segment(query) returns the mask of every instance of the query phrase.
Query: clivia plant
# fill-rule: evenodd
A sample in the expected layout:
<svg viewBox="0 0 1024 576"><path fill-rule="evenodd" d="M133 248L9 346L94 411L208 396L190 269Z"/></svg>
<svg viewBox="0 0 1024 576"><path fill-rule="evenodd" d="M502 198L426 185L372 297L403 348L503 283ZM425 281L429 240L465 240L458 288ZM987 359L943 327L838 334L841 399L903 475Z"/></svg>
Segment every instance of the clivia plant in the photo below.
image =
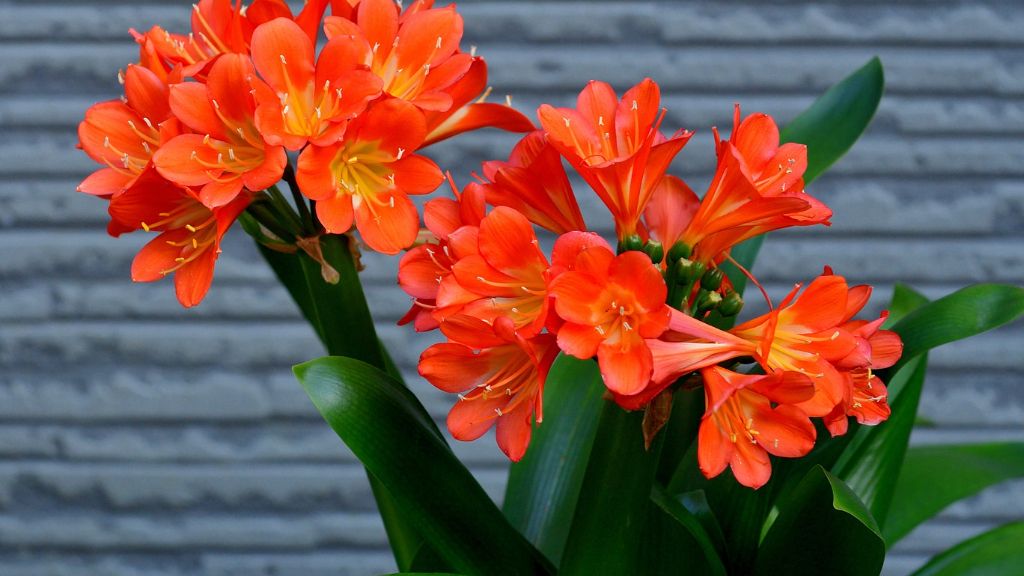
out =
<svg viewBox="0 0 1024 576"><path fill-rule="evenodd" d="M785 227L829 225L831 211L807 186L851 147L870 122L883 91L882 65L876 58L834 86L781 130L771 115L734 109L733 125L714 134L717 167L708 189L699 195L670 170L693 133L668 128L657 82L644 78L621 94L596 79L582 88L575 107L540 106L534 120L505 104L489 103L485 60L460 48L464 22L454 7L418 0L404 8L390 0L309 0L297 15L283 0L201 0L192 10L192 32L133 31L140 59L120 72L124 97L92 106L79 127L80 148L102 166L77 188L107 202L112 236L140 230L154 235L132 262L131 279L146 282L171 277L182 306L197 306L209 290L224 233L237 222L248 233L331 355L295 366L296 377L327 422L365 466L401 573L546 575L693 574L878 574L889 546L948 505L1003 479L1024 475L1024 446L1014 443L908 448L931 348L1003 325L1024 314L1024 288L992 284L970 286L935 301L899 284L886 311L877 317L860 315L873 291L828 268L786 294L768 295L751 271L765 234ZM418 373L454 398L446 427L455 440L473 441L490 431L512 463L502 509L496 506L453 452L441 431L405 383L377 336L359 279L361 249L400 256L398 282L413 301L401 323L418 332L438 330L445 340L422 351ZM932 560L916 574L1017 574L1024 563L1024 523L1011 523L966 541ZM484 127L524 134L506 159L486 162L473 178L445 173L427 154L430 145ZM589 230L575 195L593 192L604 205L616 234L612 242ZM765 299L767 313L743 315L744 298ZM567 167L592 191L573 190ZM409 196L434 194L421 211Z"/></svg>

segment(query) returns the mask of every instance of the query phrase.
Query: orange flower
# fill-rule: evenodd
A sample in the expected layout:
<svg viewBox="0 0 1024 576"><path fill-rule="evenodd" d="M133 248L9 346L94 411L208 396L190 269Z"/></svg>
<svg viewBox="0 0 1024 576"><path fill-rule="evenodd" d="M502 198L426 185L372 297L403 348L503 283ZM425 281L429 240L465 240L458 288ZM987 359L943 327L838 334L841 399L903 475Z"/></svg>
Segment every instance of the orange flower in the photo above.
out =
<svg viewBox="0 0 1024 576"><path fill-rule="evenodd" d="M492 323L499 317L507 317L515 330L528 337L540 332L548 319L549 301L546 284L546 274L549 264L539 247L537 238L528 220L520 213L505 207L497 207L480 222L475 250L469 254L460 256L453 264L453 275L443 280L438 293L438 319L442 324L442 331L449 316L456 314L472 316Z"/></svg>
<svg viewBox="0 0 1024 576"><path fill-rule="evenodd" d="M639 399L652 397L682 375L731 359L746 356L752 357L767 371L792 371L808 375L816 388L813 397L797 405L810 416L826 416L849 395L851 382L844 373L853 365L853 355L863 338L847 322L866 302L865 289L861 286L849 290L844 277L827 274L816 278L798 298L799 284L777 308L725 332L674 310L668 331L660 339L647 341L654 358L653 384ZM890 335L879 338L879 365L889 365L899 355ZM871 368L873 360L856 362L859 369Z"/></svg>
<svg viewBox="0 0 1024 576"><path fill-rule="evenodd" d="M401 15L399 6L391 0L362 0L356 10L355 21L335 16L325 18L325 29L328 39L347 38L366 45L360 62L370 68L383 82L384 93L405 100L424 110L447 111L453 106L452 96L446 90L468 73L474 58L458 51L463 32L463 22L454 5L439 9L431 8L432 2L417 2Z"/></svg>
<svg viewBox="0 0 1024 576"><path fill-rule="evenodd" d="M707 263L717 261L736 244L763 233L785 227L827 224L832 213L825 205L803 192L802 174L806 167L806 147L798 144L779 145L779 132L772 118L765 114L755 114L740 122L737 106L735 127L730 141L718 141L717 131L718 166L711 185L684 228L680 229L681 219L670 226L655 226L666 238L662 240L666 245L680 240L695 250L692 259ZM662 197L657 199L647 214L648 219L664 219L658 212L689 212L693 203L692 192L677 185L658 189Z"/></svg>
<svg viewBox="0 0 1024 576"><path fill-rule="evenodd" d="M445 332L452 341L433 345L422 353L419 364L419 373L436 387L447 392L459 393L459 400L450 412L447 421L449 430L456 439L468 441L477 439L496 424L497 444L510 460L519 461L525 453L530 439L534 417L539 425L543 418L542 399L544 380L558 350L552 334L542 334L526 339L515 331L509 318L498 318L492 326L477 318L462 316L449 319L445 324Z"/></svg>
<svg viewBox="0 0 1024 576"><path fill-rule="evenodd" d="M173 273L178 301L185 307L196 306L205 296L212 281L215 262L220 252L220 243L223 235L252 199L246 194L240 195L226 205L213 209L207 208L188 190L164 179L152 168L142 174L132 186L111 199L109 211L120 230L142 229L161 233L143 247L134 260L132 266L132 280L139 282L155 281Z"/></svg>
<svg viewBox="0 0 1024 576"><path fill-rule="evenodd" d="M487 87L487 68L484 59L480 57L474 57L468 72L460 79L444 90L452 99L452 105L446 110L424 110L428 128L428 133L424 146L441 141L461 133L487 127L491 127L513 132L529 132L536 129L530 119L507 104L494 103L485 101L489 91Z"/></svg>
<svg viewBox="0 0 1024 576"><path fill-rule="evenodd" d="M93 173L78 186L78 191L97 196L108 198L130 186L149 164L153 154L167 139L178 133L178 125L173 120L164 124L170 117L168 102L168 87L151 71L140 66L131 65L123 75L125 99L98 103L88 109L78 129L80 147L95 161L108 166Z"/></svg>
<svg viewBox="0 0 1024 576"><path fill-rule="evenodd" d="M707 407L698 432L698 466L708 479L716 476L729 466L739 484L757 489L767 482L771 473L771 464L768 454L785 457L797 457L805 455L813 448L817 431L807 415L793 405L813 394L813 386L805 374L789 372L775 372L768 375L739 374L716 366L700 370L703 380Z"/></svg>
<svg viewBox="0 0 1024 576"><path fill-rule="evenodd" d="M419 228L419 215L408 194L425 194L434 191L444 178L434 161L413 153L421 146L426 130L423 116L417 108L401 100L387 99L375 104L351 123L343 140L324 146L313 145L305 149L298 158L297 179L303 194L316 201L317 214L327 231L333 233L345 233L352 227L353 218L365 242L373 249L383 253L394 254L414 244Z"/></svg>
<svg viewBox="0 0 1024 576"><path fill-rule="evenodd" d="M660 110L660 89L652 80L646 79L625 93L621 101L607 83L593 81L579 94L577 109L555 108L545 104L537 110L541 123L551 141L595 191L612 213L619 239L639 232L639 221L655 187L661 180L674 157L692 136L692 132L681 130L666 140L658 130L663 114Z"/></svg>
<svg viewBox="0 0 1024 576"><path fill-rule="evenodd" d="M278 18L257 28L252 37L252 60L263 81L254 80L253 85L258 103L256 124L268 143L282 145L291 150L298 150L308 142L323 146L337 142L345 132L347 122L365 109L369 102L380 95L380 80L361 65L369 50L365 43L351 37L341 36L326 43L314 65L315 46L313 42L293 20Z"/></svg>
<svg viewBox="0 0 1024 576"><path fill-rule="evenodd" d="M474 184L468 185L462 194L458 193L456 186L452 182L452 189L457 199L437 198L428 201L424 209L424 220L429 231L434 237L404 254L399 264L398 277L399 285L414 299L411 308L399 322L399 326L413 321L416 331L435 330L439 325L433 314L441 283L452 273L453 263L459 258L475 253L477 249L477 234L454 234L461 228L476 230L484 216L484 200L482 188Z"/></svg>
<svg viewBox="0 0 1024 576"><path fill-rule="evenodd" d="M205 77L206 67L221 54L248 54L254 29L264 23L280 17L295 21L311 41L315 41L319 23L328 4L328 0L315 0L307 2L298 16L294 16L284 0L254 0L248 7L243 7L241 1L223 0L200 0L193 8L191 23L192 32L188 35L172 34L156 25L144 34L131 30L132 34L140 45L140 61L163 78L180 81L185 77Z"/></svg>
<svg viewBox="0 0 1024 576"><path fill-rule="evenodd" d="M535 131L523 138L514 148L507 162L491 161L483 163L484 174L490 182L484 184L488 203L497 206L507 206L518 211L536 224L558 234L587 229L558 152L547 140L542 131Z"/></svg>
<svg viewBox="0 0 1024 576"><path fill-rule="evenodd" d="M565 323L558 329L558 344L565 353L586 360L596 354L605 384L615 394L627 396L641 392L649 383L652 372L652 356L644 339L658 338L667 327L670 315L669 308L665 303L667 289L660 273L645 253L632 251L616 256L607 246L590 246L580 252L576 258L573 270L562 273L551 282L550 289L555 299L555 311Z"/></svg>
<svg viewBox="0 0 1024 576"><path fill-rule="evenodd" d="M880 318L870 322L862 320L849 320L867 303L871 290L869 286L859 286L850 290L847 308L847 321L841 327L854 336L856 344L854 350L835 364L846 380L843 399L823 420L833 437L845 434L848 428L848 416L854 416L861 425L875 425L887 419L891 409L887 403L887 389L881 379L874 375L873 370L892 367L902 355L903 343L895 332L879 329L888 316L884 313Z"/></svg>
<svg viewBox="0 0 1024 576"><path fill-rule="evenodd" d="M267 145L254 124L255 100L246 88L255 71L248 57L236 54L224 54L213 64L206 85L190 82L171 86L170 104L175 116L196 133L179 135L168 142L153 155L156 168L166 178L182 186L200 187L199 200L212 209L233 201L244 188L254 191L265 189L280 180L288 159L283 147Z"/></svg>

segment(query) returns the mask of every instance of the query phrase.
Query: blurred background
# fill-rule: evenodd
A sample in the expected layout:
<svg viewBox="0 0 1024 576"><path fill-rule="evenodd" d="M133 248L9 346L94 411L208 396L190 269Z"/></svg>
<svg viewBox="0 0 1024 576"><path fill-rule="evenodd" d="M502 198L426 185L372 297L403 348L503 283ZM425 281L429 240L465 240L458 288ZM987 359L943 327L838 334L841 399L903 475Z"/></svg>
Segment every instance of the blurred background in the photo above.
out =
<svg viewBox="0 0 1024 576"><path fill-rule="evenodd" d="M362 469L316 413L289 371L290 365L323 354L314 336L240 229L229 238L209 298L196 310L179 309L170 282L134 286L128 278L130 259L146 239L141 233L116 240L105 235L105 204L73 190L94 165L75 147L77 124L88 105L120 95L115 73L138 54L126 30L159 24L175 32L188 31L189 2L0 0L0 514L0 575L367 575L394 568ZM511 93L514 105L529 113L543 100L566 106L588 79L606 79L621 91L649 75L661 84L669 115L662 128L698 130L673 169L700 192L714 169L710 125L730 128L733 102L786 122L833 83L878 54L885 64L888 88L874 123L852 152L809 189L836 211L833 227L778 233L767 242L755 271L776 298L830 264L853 283L876 284L872 313L884 306L894 281L903 280L934 298L974 281L1024 282L1024 2L879 1L666 3L464 1L465 41L488 59L497 100ZM934 352L915 439L917 443L1024 439L1024 326L1019 324ZM1001 485L950 509L903 541L886 562L886 575L906 574L939 549L996 524L1024 516L1024 482ZM441 421L453 401L415 376L415 359L434 339L394 325L409 303L395 284L395 259L367 254L364 277L382 335L432 413ZM463 184L481 160L506 157L515 137L483 131L427 151ZM455 447L494 497L500 500L507 465L490 438ZM578 186L590 223L610 228L592 193Z"/></svg>

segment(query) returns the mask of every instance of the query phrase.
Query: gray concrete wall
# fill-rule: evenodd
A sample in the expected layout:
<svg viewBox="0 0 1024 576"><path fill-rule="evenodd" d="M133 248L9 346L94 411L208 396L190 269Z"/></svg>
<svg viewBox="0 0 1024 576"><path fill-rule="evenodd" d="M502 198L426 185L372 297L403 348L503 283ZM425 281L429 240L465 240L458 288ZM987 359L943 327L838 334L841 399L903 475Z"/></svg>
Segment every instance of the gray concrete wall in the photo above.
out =
<svg viewBox="0 0 1024 576"><path fill-rule="evenodd" d="M376 574L393 567L361 469L316 414L290 375L289 365L321 354L312 334L242 234L230 237L210 297L195 311L178 308L170 284L132 285L128 264L145 237L108 238L103 203L74 193L75 184L94 166L74 148L76 124L89 103L117 95L116 70L135 56L127 27L186 29L188 2L73 1L0 1L0 558L2 575ZM662 84L670 112L666 125L699 129L676 168L700 187L713 167L709 124L728 126L734 100L787 121L832 83L877 53L886 65L889 88L873 127L853 151L811 189L837 212L832 229L781 233L769 241L756 271L776 294L830 264L853 281L877 283L880 307L895 280L906 280L933 297L980 280L1024 283L1024 2L989 0L976 2L766 2L735 0L713 3L465 1L466 39L489 59L496 96L509 93L524 111L544 100L566 103L589 78L607 79L621 90L649 74ZM1018 324L935 353L922 411L936 426L917 430L915 442L1024 439L1024 384L1020 376L1024 325ZM1024 483L1009 483L950 509L897 547L886 570L893 575L906 573L935 551L999 522L1024 517ZM366 278L383 334L433 414L441 419L452 401L413 376L417 353L433 340L393 326L407 301L394 285L394 260L369 255ZM505 157L513 138L481 132L433 151L463 182L482 159ZM495 497L502 493L506 463L489 441L457 447ZM590 222L603 222L595 201L588 201Z"/></svg>

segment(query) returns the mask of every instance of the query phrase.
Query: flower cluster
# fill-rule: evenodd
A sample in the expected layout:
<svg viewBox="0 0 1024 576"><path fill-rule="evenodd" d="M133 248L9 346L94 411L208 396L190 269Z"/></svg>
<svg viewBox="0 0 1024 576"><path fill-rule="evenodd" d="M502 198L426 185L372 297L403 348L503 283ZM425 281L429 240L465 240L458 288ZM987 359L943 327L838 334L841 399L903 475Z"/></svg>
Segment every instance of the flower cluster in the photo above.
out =
<svg viewBox="0 0 1024 576"><path fill-rule="evenodd" d="M498 445L514 461L525 455L534 423L541 423L544 379L558 351L582 359L595 358L610 397L629 411L647 407L657 396L697 374L703 385L707 408L699 430L698 459L702 472L710 478L730 467L739 482L755 488L765 484L771 473L769 454L793 458L810 452L817 432L810 418L819 416L833 435L845 434L850 416L867 425L887 419L886 388L873 371L890 366L901 356L901 342L894 333L880 329L886 315L872 321L853 320L869 299L870 286L852 286L829 269L800 292L800 285L768 313L723 331L712 324L738 314L743 303L721 268L735 244L779 228L829 223L831 210L803 190L807 148L799 144L782 144L775 121L765 113L742 117L737 106L730 138L723 140L715 130L717 168L707 192L700 198L667 169L693 133L681 130L667 137L660 129L664 116L657 84L647 78L619 98L609 85L593 81L580 93L576 108L539 107L540 129L523 137L506 162L485 162L482 176L450 198L431 199L424 212L430 239L406 253L400 262L399 283L414 299L404 320L420 331L439 329L447 341L429 347L420 358L419 373L440 389L460 395L447 420L454 438L474 440L495 425ZM562 159L588 183L611 213L619 241L615 249L585 226ZM549 259L537 239L535 225L556 235Z"/></svg>
<svg viewBox="0 0 1024 576"><path fill-rule="evenodd" d="M144 33L133 32L140 49L139 61L118 75L125 88L123 98L91 106L79 128L80 147L102 167L80 183L79 191L108 200L112 236L141 229L161 233L141 250L131 267L134 281L153 281L173 273L179 301L186 307L200 303L208 290L224 233L247 207L264 199L260 192L293 175L293 192L316 202L315 215L327 233L346 233L355 224L366 245L392 255L415 243L420 217L408 196L433 192L444 179L437 164L416 152L423 147L465 131L490 126L526 133L535 127L528 119L507 106L482 102L487 74L484 60L459 49L464 25L454 7L434 8L432 0L418 0L403 10L391 0L311 0L295 15L284 0L254 0L246 6L231 0L202 0L193 8L191 33L179 36L157 26ZM317 40L322 30L328 40L317 51Z"/></svg>
<svg viewBox="0 0 1024 576"><path fill-rule="evenodd" d="M596 361L610 398L627 410L645 409L681 386L702 386L707 404L698 437L698 464L709 478L730 467L740 484L761 487L771 475L770 455L795 458L811 451L817 434L811 418L820 418L833 436L846 433L849 417L873 425L889 417L885 386L873 371L893 365L903 350L898 336L881 328L886 316L869 321L854 319L868 301L870 286L851 286L828 268L802 291L798 286L769 312L728 329L744 302L723 269L729 263L761 285L729 255L733 246L767 232L787 227L829 224L831 210L803 190L808 151L798 143L781 144L777 124L766 113L742 116L737 106L728 140L714 130L717 167L707 191L700 197L668 169L694 133L684 129L666 135L660 88L647 78L620 96L606 83L592 81L579 95L575 109L539 106L538 125L506 105L485 103L487 72L483 59L459 49L464 25L454 6L434 9L432 0L417 0L404 9L392 0L311 0L295 15L284 0L200 0L192 14L192 33L177 36L158 27L135 35L140 59L120 74L124 96L89 108L79 128L80 147L102 167L82 182L79 191L108 200L112 236L141 229L159 234L139 252L132 265L133 280L150 282L174 273L177 297L184 306L197 305L208 292L223 235L244 214L255 223L260 240L281 250L320 256L316 236L357 231L369 249L401 256L398 282L414 301L401 323L441 332L446 340L423 351L418 370L432 385L460 396L448 416L449 431L460 440L473 440L495 427L498 445L512 461L523 458L534 426L543 420L543 391L548 372L558 353ZM480 175L461 189L448 177L454 197L430 199L421 216L409 196L432 193L445 179L440 168L420 152L425 146L483 126L525 133L506 161L484 162ZM596 194L611 215L617 238L615 247L587 228L565 167L569 165ZM293 195L297 214L275 185L284 178ZM542 249L537 228L554 236L550 251Z"/></svg>

